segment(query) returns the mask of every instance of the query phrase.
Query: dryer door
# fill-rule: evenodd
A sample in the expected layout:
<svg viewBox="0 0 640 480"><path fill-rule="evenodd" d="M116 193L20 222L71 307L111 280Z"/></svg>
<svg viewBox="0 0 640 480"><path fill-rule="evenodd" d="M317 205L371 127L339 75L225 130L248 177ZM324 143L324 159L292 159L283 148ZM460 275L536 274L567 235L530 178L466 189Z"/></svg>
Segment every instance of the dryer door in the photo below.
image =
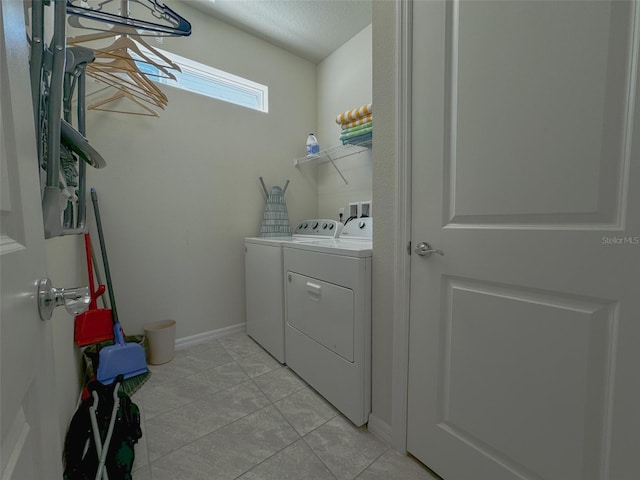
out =
<svg viewBox="0 0 640 480"><path fill-rule="evenodd" d="M354 294L353 290L293 272L287 272L287 290L286 294L287 310L287 323L294 328L350 362L354 362Z"/></svg>

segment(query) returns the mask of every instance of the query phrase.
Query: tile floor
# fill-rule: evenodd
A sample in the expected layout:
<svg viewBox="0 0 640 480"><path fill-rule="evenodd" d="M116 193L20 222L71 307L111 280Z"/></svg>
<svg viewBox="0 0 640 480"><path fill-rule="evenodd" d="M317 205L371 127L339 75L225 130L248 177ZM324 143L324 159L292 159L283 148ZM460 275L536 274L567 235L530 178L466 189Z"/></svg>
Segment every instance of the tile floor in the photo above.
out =
<svg viewBox="0 0 640 480"><path fill-rule="evenodd" d="M165 365L151 366L152 378L132 397L141 409L143 437L137 446L133 475L135 480L293 480L431 480L435 478L417 462L392 450L364 427L356 428L319 395L289 369L282 366L245 334L235 334L176 351L175 359Z"/></svg>

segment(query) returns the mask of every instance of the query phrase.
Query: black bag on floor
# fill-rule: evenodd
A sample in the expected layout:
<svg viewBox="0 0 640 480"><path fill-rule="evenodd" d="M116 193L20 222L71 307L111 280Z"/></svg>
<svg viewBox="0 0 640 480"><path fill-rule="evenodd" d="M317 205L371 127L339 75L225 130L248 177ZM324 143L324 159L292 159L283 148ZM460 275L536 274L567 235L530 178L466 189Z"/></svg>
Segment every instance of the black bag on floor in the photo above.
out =
<svg viewBox="0 0 640 480"><path fill-rule="evenodd" d="M64 452L64 480L94 480L99 463L89 409L93 404L94 400L91 396L82 402L72 419L65 439ZM113 432L109 445L105 465L110 480L132 480L131 471L135 456L134 446L142 436L140 425L140 415L138 407L127 394L119 390L118 395L119 405ZM105 386L96 381L89 383L88 388L90 393L94 391L98 394L98 408L96 412L96 418L102 444L105 442L113 408L113 390L118 381L111 385Z"/></svg>

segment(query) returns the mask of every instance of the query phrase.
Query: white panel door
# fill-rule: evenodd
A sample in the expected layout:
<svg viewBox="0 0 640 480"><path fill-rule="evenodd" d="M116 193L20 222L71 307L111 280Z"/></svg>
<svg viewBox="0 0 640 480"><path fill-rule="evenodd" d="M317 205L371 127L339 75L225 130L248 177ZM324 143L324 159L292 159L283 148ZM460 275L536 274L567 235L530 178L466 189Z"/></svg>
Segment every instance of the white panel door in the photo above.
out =
<svg viewBox="0 0 640 480"><path fill-rule="evenodd" d="M39 319L36 297L37 282L45 273L44 240L34 126L28 69L28 52L22 1L4 0L0 4L0 128L0 230L1 311L0 325L0 479L8 480L62 479L60 438L58 424L54 378L51 324Z"/></svg>
<svg viewBox="0 0 640 480"><path fill-rule="evenodd" d="M412 252L408 425L407 449L446 480L630 480L639 478L637 462L640 444L640 119L638 72L640 40L640 4L626 1L476 1L418 1L413 4L412 246L424 241L445 252L424 257Z"/></svg>

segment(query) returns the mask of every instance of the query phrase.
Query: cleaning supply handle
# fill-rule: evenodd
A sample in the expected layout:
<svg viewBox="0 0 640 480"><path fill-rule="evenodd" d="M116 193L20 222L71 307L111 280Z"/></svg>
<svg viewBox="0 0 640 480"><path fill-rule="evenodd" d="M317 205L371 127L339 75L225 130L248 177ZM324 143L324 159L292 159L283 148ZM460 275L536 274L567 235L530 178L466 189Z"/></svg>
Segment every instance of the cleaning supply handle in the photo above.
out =
<svg viewBox="0 0 640 480"><path fill-rule="evenodd" d="M94 277L94 273L92 263L92 255L90 237L89 233L85 233L84 236L86 258L88 269L89 284L91 297L89 309L92 310L97 310L97 298L104 294L106 286L99 284L97 291L95 288Z"/></svg>
<svg viewBox="0 0 640 480"><path fill-rule="evenodd" d="M94 187L91 187L90 191L95 215L99 239L103 261L110 301L113 320L115 324L119 324L119 320L116 307L115 297L110 271L105 244L101 221L98 204L98 200L96 191Z"/></svg>

